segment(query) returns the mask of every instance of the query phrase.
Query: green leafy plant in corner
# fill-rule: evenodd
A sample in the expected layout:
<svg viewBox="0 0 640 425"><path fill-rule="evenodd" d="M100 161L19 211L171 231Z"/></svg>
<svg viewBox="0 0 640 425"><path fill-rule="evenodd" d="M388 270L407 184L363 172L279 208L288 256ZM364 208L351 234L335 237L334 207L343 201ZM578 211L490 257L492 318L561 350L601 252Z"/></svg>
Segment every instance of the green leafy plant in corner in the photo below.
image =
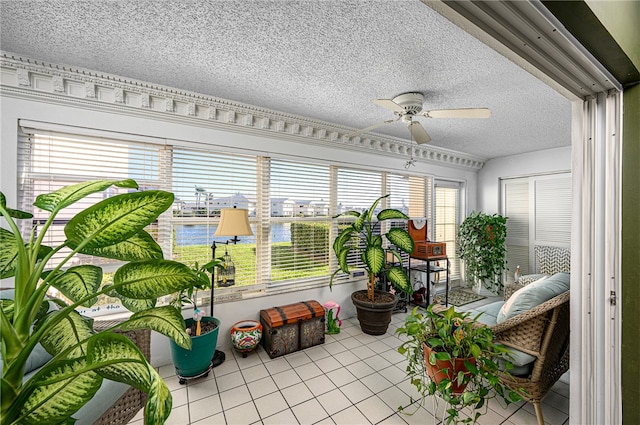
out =
<svg viewBox="0 0 640 425"><path fill-rule="evenodd" d="M390 220L409 220L408 216L396 209L383 209L374 217L374 212L381 200L390 196L386 195L375 200L371 207L361 212L357 211L348 211L338 215L333 218L348 216L355 217L355 221L341 231L333 243L333 250L338 260L339 268L331 275L331 283L338 272L349 273L348 257L353 253L358 253L368 276L367 293L369 301L374 302L375 279L376 275L385 270L388 280L398 289L408 294L412 294L412 287L406 273L402 267L398 266L386 267L385 249L383 245L383 236L398 249L387 248L397 259L398 263L402 264L400 251L409 254L413 252L414 246L413 240L405 229L399 228L390 228L386 234L378 234L377 230L383 221Z"/></svg>
<svg viewBox="0 0 640 425"><path fill-rule="evenodd" d="M510 376L508 371L514 367L509 360L510 350L494 341L492 330L475 321L478 316L471 318L470 313L456 312L453 306L447 309L439 306L429 305L426 311L416 306L406 318L404 324L395 332L406 340L397 350L407 357L406 374L421 396L416 405L416 410L426 402L428 396L437 396L446 403L442 419L446 424L455 423L476 423L479 417L486 412L488 399L495 398L502 400L506 405L522 400L522 391L514 391L501 383L500 376ZM450 378L445 377L438 383L429 373L426 362L435 367L438 362L455 360L463 359L461 368L457 370L444 369L442 375L452 371ZM425 356L428 347L430 354ZM437 313L434 308L442 310ZM450 369L457 368L451 364Z"/></svg>
<svg viewBox="0 0 640 425"><path fill-rule="evenodd" d="M0 230L0 279L13 278L14 299L2 299L0 314L3 371L1 385L1 424L56 423L73 424L72 415L91 399L105 379L123 382L149 394L145 414L145 424L163 424L171 412L171 395L166 385L135 344L112 330L152 329L169 337L185 348L190 348L191 341L184 328L184 321L179 311L173 306L155 307L156 299L198 285L199 277L192 269L180 263L163 259L161 248L144 229L173 204L174 194L158 190L137 191L139 185L133 180L91 181L64 187L54 192L38 196L33 205L49 213L47 220L38 227L34 226L26 237L21 236L18 221L32 218L32 214L7 207L5 195L0 193L0 213L6 222ZM93 328L93 321L85 319L75 309L79 307L90 307L102 293L120 298L124 306L133 312L129 319L112 328L97 333ZM51 247L44 244L45 238L59 212L92 194L104 191L112 186L126 188L130 192L107 198L77 213L64 227L65 240L61 245ZM126 261L114 274L113 283L102 287L102 268L92 265L68 266L77 253ZM54 357L26 381L22 382L27 359L39 342ZM46 293L53 286L71 302L47 298ZM63 257L59 260L52 260L58 252ZM49 308L52 302L57 308Z"/></svg>
<svg viewBox="0 0 640 425"><path fill-rule="evenodd" d="M497 293L502 289L502 275L506 266L506 250L505 243L507 231L506 224L507 218L497 214L490 215L474 211L464 220L458 230L456 251L458 256L464 263L465 274L467 281L474 283L481 283L490 291Z"/></svg>

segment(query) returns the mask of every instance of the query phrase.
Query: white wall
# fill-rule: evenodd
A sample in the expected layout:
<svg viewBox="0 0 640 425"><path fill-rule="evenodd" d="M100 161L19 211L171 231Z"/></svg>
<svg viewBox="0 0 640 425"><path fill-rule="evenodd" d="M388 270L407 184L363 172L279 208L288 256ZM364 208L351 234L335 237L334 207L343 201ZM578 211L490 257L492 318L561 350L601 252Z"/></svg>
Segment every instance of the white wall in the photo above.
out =
<svg viewBox="0 0 640 425"><path fill-rule="evenodd" d="M366 280L362 280L336 285L330 290L327 286L311 289L246 299L239 301L219 303L214 306L214 316L221 321L218 337L217 348L222 350L231 348L230 331L232 326L237 322L243 320L259 320L259 310L295 303L302 301L315 300L322 304L330 300L337 302L342 307L338 317L343 320L356 315L355 309L350 298L351 292L366 288ZM163 335L152 331L151 358L151 363L155 366L171 364L171 359L169 339ZM183 314L185 318L192 316L192 310L184 310ZM205 310L208 315L209 307Z"/></svg>
<svg viewBox="0 0 640 425"><path fill-rule="evenodd" d="M477 210L490 214L500 213L500 178L526 176L564 171L571 172L571 146L546 150L498 158L487 161L478 174ZM475 209L471 203L467 208L467 213Z"/></svg>

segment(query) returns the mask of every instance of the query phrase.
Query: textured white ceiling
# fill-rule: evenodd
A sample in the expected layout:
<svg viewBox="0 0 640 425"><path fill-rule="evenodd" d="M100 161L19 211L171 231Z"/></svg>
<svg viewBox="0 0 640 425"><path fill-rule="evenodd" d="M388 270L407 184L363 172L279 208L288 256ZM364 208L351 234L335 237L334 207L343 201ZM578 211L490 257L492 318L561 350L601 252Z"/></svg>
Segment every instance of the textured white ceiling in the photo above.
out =
<svg viewBox="0 0 640 425"><path fill-rule="evenodd" d="M2 50L50 62L85 68L187 90L359 129L392 118L394 114L371 103L374 98L391 98L406 91L418 91L426 94L425 109L489 107L493 117L484 120L440 119L420 119L432 137L434 145L487 158L570 145L570 102L540 81L457 27L417 0L197 1L48 1L2 0L0 46ZM406 127L398 122L376 129L378 133L410 140Z"/></svg>

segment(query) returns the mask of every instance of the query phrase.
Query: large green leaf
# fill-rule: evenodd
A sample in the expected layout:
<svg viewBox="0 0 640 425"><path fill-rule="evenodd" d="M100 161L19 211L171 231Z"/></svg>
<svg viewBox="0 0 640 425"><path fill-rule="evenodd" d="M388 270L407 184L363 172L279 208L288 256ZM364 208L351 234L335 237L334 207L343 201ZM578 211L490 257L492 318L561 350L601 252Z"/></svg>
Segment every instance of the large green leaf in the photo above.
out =
<svg viewBox="0 0 640 425"><path fill-rule="evenodd" d="M160 333L174 340L180 346L186 349L191 349L191 339L185 331L185 327L184 320L180 312L174 306L164 306L135 313L125 322L120 325L120 330L150 329Z"/></svg>
<svg viewBox="0 0 640 425"><path fill-rule="evenodd" d="M113 291L108 295L119 299L124 307L128 310L132 312L138 312L146 310L155 307L157 301L155 298L151 299L135 299L126 297L120 294L115 291Z"/></svg>
<svg viewBox="0 0 640 425"><path fill-rule="evenodd" d="M116 244L104 247L92 248L85 248L80 251L81 253L99 257L116 259L126 261L136 261L152 259L163 259L163 254L162 249L149 233L143 230L126 240Z"/></svg>
<svg viewBox="0 0 640 425"><path fill-rule="evenodd" d="M69 221L64 230L68 245L74 249L83 243L86 249L100 248L122 242L137 234L146 226L152 222L173 203L174 195L167 191L149 191L129 193L115 196L104 200L80 212Z"/></svg>
<svg viewBox="0 0 640 425"><path fill-rule="evenodd" d="M414 241L406 230L399 228L391 228L386 235L387 239L394 245L403 252L411 254L414 249Z"/></svg>
<svg viewBox="0 0 640 425"><path fill-rule="evenodd" d="M374 274L378 274L385 266L385 252L383 247L377 245L373 245L366 248L363 254L365 255L366 263L368 267L370 272Z"/></svg>
<svg viewBox="0 0 640 425"><path fill-rule="evenodd" d="M364 227L365 221L366 220L368 215L368 211L364 211L360 216L359 215L353 224L352 225L354 229L358 232L362 231Z"/></svg>
<svg viewBox="0 0 640 425"><path fill-rule="evenodd" d="M149 425L164 424L171 412L172 406L172 396L165 382L151 366L149 366L150 372L154 377L148 396L144 411L145 419L145 425Z"/></svg>
<svg viewBox="0 0 640 425"><path fill-rule="evenodd" d="M14 423L21 424L49 424L64 423L65 419L77 411L93 397L102 384L102 376L90 371L78 374L86 365L84 358L49 362L28 383L24 392L27 396L20 411L20 418Z"/></svg>
<svg viewBox="0 0 640 425"><path fill-rule="evenodd" d="M337 253L337 257L339 264L340 270L341 270L345 273L349 273L348 257L349 253L351 250L351 248L343 248L342 250Z"/></svg>
<svg viewBox="0 0 640 425"><path fill-rule="evenodd" d="M334 252L338 253L337 252L341 251L345 244L350 240L354 230L352 227L348 227L341 231L341 232L338 236L334 241L333 246Z"/></svg>
<svg viewBox="0 0 640 425"><path fill-rule="evenodd" d="M105 331L95 335L89 340L87 348L87 364L95 369L95 371L103 377L118 382L122 382L135 387L145 392L149 391L152 381L152 377L147 366L148 362L138 347L130 340L126 336L112 332Z"/></svg>
<svg viewBox="0 0 640 425"><path fill-rule="evenodd" d="M391 219L399 219L408 220L409 218L407 215L398 210L394 209L384 209L378 213L377 218L380 221Z"/></svg>
<svg viewBox="0 0 640 425"><path fill-rule="evenodd" d="M0 279L4 279L15 275L15 264L18 252L19 246L13 233L3 228L0 228Z"/></svg>
<svg viewBox="0 0 640 425"><path fill-rule="evenodd" d="M31 213L23 211L11 209L6 207L6 198L4 194L5 193L0 192L0 208L4 209L9 215L10 217L18 219L26 219L34 217Z"/></svg>
<svg viewBox="0 0 640 425"><path fill-rule="evenodd" d="M93 334L92 327L81 315L74 311L70 311L63 319L44 333L40 341L44 348L52 355L56 355L74 346L88 338ZM60 314L65 314L65 312L60 310L51 312L41 321L36 324L37 329L44 325ZM83 346L78 346L65 356L68 358L82 356L85 354Z"/></svg>
<svg viewBox="0 0 640 425"><path fill-rule="evenodd" d="M411 283L406 273L403 268L399 267L391 267L387 272L387 277L389 281L393 283L396 288L410 295L413 292Z"/></svg>
<svg viewBox="0 0 640 425"><path fill-rule="evenodd" d="M137 189L138 187L137 183L130 178L125 180L103 180L89 181L67 186L51 193L38 195L33 205L44 210L51 212L57 209L62 209L91 194L103 191L113 185L119 187Z"/></svg>
<svg viewBox="0 0 640 425"><path fill-rule="evenodd" d="M146 260L148 261L135 262L129 263L118 269L114 275L114 280L115 290L119 293L127 297L136 299L157 298L161 296L172 294L180 291L198 283L198 276L187 266L179 262L167 260Z"/></svg>
<svg viewBox="0 0 640 425"><path fill-rule="evenodd" d="M51 284L74 303L89 296L96 293L102 281L103 272L101 267L91 265L82 265L69 268L68 270L58 274L50 280ZM94 297L80 305L87 307L92 306L98 299Z"/></svg>

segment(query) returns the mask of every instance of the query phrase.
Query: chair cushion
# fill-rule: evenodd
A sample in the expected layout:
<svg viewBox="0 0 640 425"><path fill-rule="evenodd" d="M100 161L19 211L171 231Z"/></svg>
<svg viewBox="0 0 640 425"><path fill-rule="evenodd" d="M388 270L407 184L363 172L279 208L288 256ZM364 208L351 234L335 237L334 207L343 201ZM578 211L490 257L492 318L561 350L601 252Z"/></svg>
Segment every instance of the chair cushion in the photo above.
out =
<svg viewBox="0 0 640 425"><path fill-rule="evenodd" d="M482 314L475 320L490 327L497 324L497 316L501 308L505 301L498 301L496 302L477 307L469 310L470 318L474 318L480 314Z"/></svg>
<svg viewBox="0 0 640 425"><path fill-rule="evenodd" d="M497 323L501 323L508 319L533 308L569 290L570 278L569 273L561 272L547 278L541 279L522 288L516 291L502 307L497 316Z"/></svg>
<svg viewBox="0 0 640 425"><path fill-rule="evenodd" d="M526 376L531 372L532 364L536 359L536 357L513 348L508 347L511 352L511 356L503 356L513 364L514 368L509 371L512 375L521 376ZM500 310L505 303L504 301L498 301L493 303L492 303L469 310L471 318L475 318L478 314L482 314L477 319L477 321L491 327L497 325L497 316ZM499 358L499 365L501 369L505 370L505 360Z"/></svg>

